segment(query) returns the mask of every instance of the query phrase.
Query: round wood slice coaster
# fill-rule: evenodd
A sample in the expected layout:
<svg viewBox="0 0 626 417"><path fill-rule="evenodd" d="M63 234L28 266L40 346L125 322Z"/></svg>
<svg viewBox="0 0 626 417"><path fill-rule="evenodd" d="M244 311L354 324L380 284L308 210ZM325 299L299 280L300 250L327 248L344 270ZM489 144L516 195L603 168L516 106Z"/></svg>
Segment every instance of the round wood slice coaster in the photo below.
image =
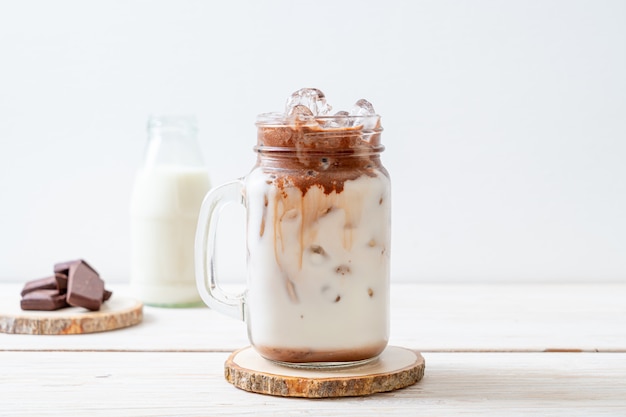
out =
<svg viewBox="0 0 626 417"><path fill-rule="evenodd" d="M356 396L360 396L400 389L416 383L423 377L426 362L420 353L401 347L389 346L376 360L357 367L327 370L296 368L281 366L263 358L251 346L233 352L225 363L225 379L236 387L251 392L288 397L322 398Z"/></svg>
<svg viewBox="0 0 626 417"><path fill-rule="evenodd" d="M140 323L143 318L143 305L140 301L130 298L113 294L111 298L103 303L99 311L92 311L79 307L69 307L53 311L27 311L21 310L19 297L5 298L0 299L0 332L18 334L52 335L75 334L81 334L108 331L130 326Z"/></svg>

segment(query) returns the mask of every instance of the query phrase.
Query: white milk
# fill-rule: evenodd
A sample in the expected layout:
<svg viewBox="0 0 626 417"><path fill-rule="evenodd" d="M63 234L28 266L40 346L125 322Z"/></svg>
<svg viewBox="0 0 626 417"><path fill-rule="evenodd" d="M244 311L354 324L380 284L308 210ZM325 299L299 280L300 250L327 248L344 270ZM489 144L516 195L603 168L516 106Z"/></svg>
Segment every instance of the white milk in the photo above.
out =
<svg viewBox="0 0 626 417"><path fill-rule="evenodd" d="M247 183L249 271L248 275L247 316L250 339L257 350L267 358L287 362L362 360L377 355L388 342L390 211L389 178L381 174L374 176L363 175L355 180L346 181L342 192L325 194L321 187L311 187L303 197L300 188L290 186L281 191L271 184L259 169L249 176Z"/></svg>
<svg viewBox="0 0 626 417"><path fill-rule="evenodd" d="M172 166L156 166L139 170L136 176L131 204L131 286L135 295L145 303L150 305L177 306L191 305L201 301L196 288L194 270L194 240L199 211L203 198L211 186L207 169Z"/></svg>

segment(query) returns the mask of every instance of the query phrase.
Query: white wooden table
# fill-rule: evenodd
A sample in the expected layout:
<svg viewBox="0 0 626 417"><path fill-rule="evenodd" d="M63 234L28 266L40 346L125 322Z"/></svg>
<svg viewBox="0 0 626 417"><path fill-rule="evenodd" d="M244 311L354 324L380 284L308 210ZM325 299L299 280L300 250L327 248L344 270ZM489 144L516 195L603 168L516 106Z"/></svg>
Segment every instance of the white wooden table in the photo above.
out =
<svg viewBox="0 0 626 417"><path fill-rule="evenodd" d="M461 285L393 284L392 289L392 334L390 344L416 349L426 358L426 374L421 382L403 390L366 397L319 400L274 397L246 392L233 387L223 379L223 365L230 352L247 344L245 325L206 308L186 309L161 309L145 307L143 323L135 327L104 333L68 336L39 336L0 334L0 416L219 416L223 415L320 416L448 416L455 415L626 416L626 284L518 285ZM19 293L21 284L0 284L1 294ZM128 287L110 285L115 293L128 294Z"/></svg>

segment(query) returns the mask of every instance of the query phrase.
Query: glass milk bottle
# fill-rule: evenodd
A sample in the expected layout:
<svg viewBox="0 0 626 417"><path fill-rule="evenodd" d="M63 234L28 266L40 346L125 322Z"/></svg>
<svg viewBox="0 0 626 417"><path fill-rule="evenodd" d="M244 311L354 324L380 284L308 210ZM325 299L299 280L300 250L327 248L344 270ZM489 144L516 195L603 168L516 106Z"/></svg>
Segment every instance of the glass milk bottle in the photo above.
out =
<svg viewBox="0 0 626 417"><path fill-rule="evenodd" d="M201 301L196 288L194 272L194 239L199 210L204 196L210 188L209 175L202 158L197 136L197 123L193 116L152 116L148 123L148 141L143 164L136 174L131 202L131 270L130 281L133 294L147 305L167 307L183 307L197 304Z"/></svg>

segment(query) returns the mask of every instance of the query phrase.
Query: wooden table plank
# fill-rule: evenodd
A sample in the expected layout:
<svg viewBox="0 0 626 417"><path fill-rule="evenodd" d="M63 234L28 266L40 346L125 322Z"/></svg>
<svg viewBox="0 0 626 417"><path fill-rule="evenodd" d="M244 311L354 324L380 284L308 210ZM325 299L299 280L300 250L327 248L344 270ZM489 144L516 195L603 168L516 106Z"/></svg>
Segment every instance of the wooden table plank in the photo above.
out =
<svg viewBox="0 0 626 417"><path fill-rule="evenodd" d="M393 284L391 300L391 344L423 351L522 351L569 350L626 352L626 284L557 284L553 285L521 284L494 285L482 284L437 285L429 284ZM207 308L183 309L164 309L144 307L144 323L132 328L97 334L74 336L37 336L0 334L0 350L117 350L140 351L231 351L248 345L244 323L233 320ZM0 294L19 294L20 284L0 284ZM111 286L115 293L128 294L128 287L124 285Z"/></svg>
<svg viewBox="0 0 626 417"><path fill-rule="evenodd" d="M134 327L105 333L68 336L40 336L0 334L0 416L54 416L67 414L96 416L301 415L372 416L389 415L476 415L609 416L626 415L626 302L626 284L492 285L393 284L392 289L392 344L421 350L426 360L425 378L416 385L400 391L368 397L315 401L264 396L237 390L223 379L223 365L230 351L247 345L245 325L205 308L173 310L146 307L144 323ZM0 294L19 294L20 284L0 284ZM540 353L550 349L614 352L610 353ZM119 294L127 293L127 286L121 285L112 288Z"/></svg>
<svg viewBox="0 0 626 417"><path fill-rule="evenodd" d="M519 284L501 285L479 284L463 284L459 285L412 285L393 287L392 309L392 343L407 346L424 351L533 351L538 352L550 350L617 351L626 353L626 285L622 284Z"/></svg>
<svg viewBox="0 0 626 417"><path fill-rule="evenodd" d="M223 365L228 353L183 352L11 352L0 352L0 416L50 416L71 415L108 416L224 416L228 415L281 416L392 416L420 415L437 416L462 415L499 416L535 415L550 416L611 416L626 415L626 353L425 353L426 373L423 380L416 385L399 391L366 397L320 400L311 400L274 397L240 391L229 384L223 378Z"/></svg>

